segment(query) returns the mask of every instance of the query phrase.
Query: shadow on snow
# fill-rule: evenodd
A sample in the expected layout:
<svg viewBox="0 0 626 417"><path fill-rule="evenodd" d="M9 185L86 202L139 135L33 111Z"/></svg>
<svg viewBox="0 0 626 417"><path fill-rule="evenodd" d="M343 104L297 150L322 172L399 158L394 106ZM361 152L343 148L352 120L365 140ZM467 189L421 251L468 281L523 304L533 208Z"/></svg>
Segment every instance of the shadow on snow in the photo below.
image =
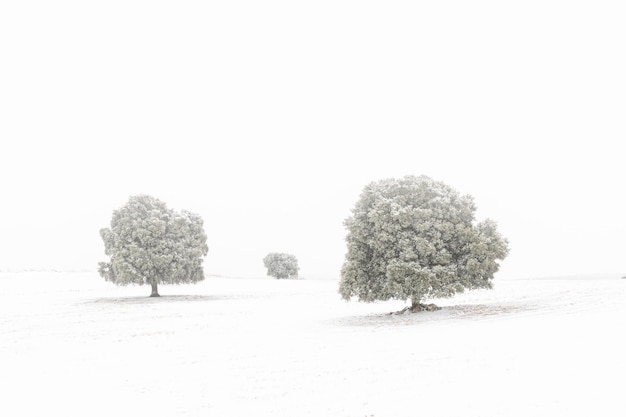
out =
<svg viewBox="0 0 626 417"><path fill-rule="evenodd" d="M140 296L118 297L104 297L91 300L87 303L108 304L152 304L182 302L194 302L211 301L230 300L241 297L227 295L162 295L158 297Z"/></svg>
<svg viewBox="0 0 626 417"><path fill-rule="evenodd" d="M393 312L364 315L359 316L343 317L332 320L335 324L345 326L368 326L379 327L426 324L450 320L475 320L499 318L512 314L527 310L528 306L518 305L469 304L464 305L442 306L440 310L436 311L424 311L415 313L407 312L400 314Z"/></svg>

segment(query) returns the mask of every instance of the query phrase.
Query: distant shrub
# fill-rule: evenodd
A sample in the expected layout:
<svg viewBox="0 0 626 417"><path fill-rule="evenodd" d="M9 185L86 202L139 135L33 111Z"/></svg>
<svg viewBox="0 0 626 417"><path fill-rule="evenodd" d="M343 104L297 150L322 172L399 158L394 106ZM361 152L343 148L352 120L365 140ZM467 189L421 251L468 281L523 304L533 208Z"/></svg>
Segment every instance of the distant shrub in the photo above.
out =
<svg viewBox="0 0 626 417"><path fill-rule="evenodd" d="M297 278L299 269L297 259L294 255L283 253L269 253L263 260L264 265L267 269L267 275L278 279Z"/></svg>

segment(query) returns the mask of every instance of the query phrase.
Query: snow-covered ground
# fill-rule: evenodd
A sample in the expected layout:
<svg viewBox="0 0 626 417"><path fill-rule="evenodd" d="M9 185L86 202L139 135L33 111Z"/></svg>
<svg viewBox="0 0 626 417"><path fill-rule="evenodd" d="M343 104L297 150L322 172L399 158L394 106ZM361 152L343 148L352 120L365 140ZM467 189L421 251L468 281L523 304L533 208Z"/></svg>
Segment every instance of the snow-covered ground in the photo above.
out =
<svg viewBox="0 0 626 417"><path fill-rule="evenodd" d="M438 312L400 315L386 314L403 308L404 302L364 304L339 300L336 281L211 278L196 286L160 286L161 299L148 298L148 287L116 287L91 273L2 273L0 277L0 416L52 415L79 416L324 416L339 417L466 416L626 416L624 381L626 373L626 342L623 337L626 318L626 279L590 279L496 280L494 290L467 293L451 299L434 301L444 308Z"/></svg>

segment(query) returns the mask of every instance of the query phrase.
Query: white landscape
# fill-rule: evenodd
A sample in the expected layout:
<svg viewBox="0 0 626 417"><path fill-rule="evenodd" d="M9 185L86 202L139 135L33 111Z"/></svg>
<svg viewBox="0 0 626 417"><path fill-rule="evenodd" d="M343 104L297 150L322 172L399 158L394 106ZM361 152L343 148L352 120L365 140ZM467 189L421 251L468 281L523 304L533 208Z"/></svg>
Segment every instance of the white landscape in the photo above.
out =
<svg viewBox="0 0 626 417"><path fill-rule="evenodd" d="M626 182L623 144L626 137L626 2L617 0L443 1L360 1L354 0L197 2L31 0L0 3L0 416L213 417L626 417L625 383L626 259ZM426 207L403 194L412 187L371 187L367 198L360 197L367 186L408 176L427 176L473 198L475 205L442 187ZM283 275L303 278L278 280L264 276L273 254L295 260ZM445 296L459 287L484 288L493 277L494 287L441 299L422 299L426 288ZM395 315L414 300L441 305L440 311ZM346 297L402 299L368 304L340 299ZM131 199L142 202L147 210L120 210Z"/></svg>
<svg viewBox="0 0 626 417"><path fill-rule="evenodd" d="M50 415L265 416L401 417L406 416L623 416L626 408L623 398L623 377L626 373L624 326L626 318L626 281L617 276L585 276L557 279L495 279L493 290L470 291L450 299L430 300L443 307L440 311L398 315L387 314L406 306L400 301L367 304L340 300L335 280L286 280L209 277L197 285L161 286L161 298L149 298L150 287L117 287L104 281L97 273L27 272L0 274L0 393L0 416Z"/></svg>

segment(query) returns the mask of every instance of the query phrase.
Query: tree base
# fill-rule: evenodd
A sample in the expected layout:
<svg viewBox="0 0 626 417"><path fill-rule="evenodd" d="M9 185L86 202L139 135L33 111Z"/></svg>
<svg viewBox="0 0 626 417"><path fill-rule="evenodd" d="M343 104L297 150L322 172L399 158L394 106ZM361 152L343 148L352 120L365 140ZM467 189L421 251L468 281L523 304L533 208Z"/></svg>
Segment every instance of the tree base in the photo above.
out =
<svg viewBox="0 0 626 417"><path fill-rule="evenodd" d="M157 297L161 296L158 294L158 287L157 283L151 283L151 293L150 297Z"/></svg>
<svg viewBox="0 0 626 417"><path fill-rule="evenodd" d="M399 311L394 312L389 314L397 315L401 315L407 313L407 312L414 313L425 311L430 311L428 312L436 311L441 309L442 308L433 303L430 304L419 304L415 306L410 307L408 306Z"/></svg>

